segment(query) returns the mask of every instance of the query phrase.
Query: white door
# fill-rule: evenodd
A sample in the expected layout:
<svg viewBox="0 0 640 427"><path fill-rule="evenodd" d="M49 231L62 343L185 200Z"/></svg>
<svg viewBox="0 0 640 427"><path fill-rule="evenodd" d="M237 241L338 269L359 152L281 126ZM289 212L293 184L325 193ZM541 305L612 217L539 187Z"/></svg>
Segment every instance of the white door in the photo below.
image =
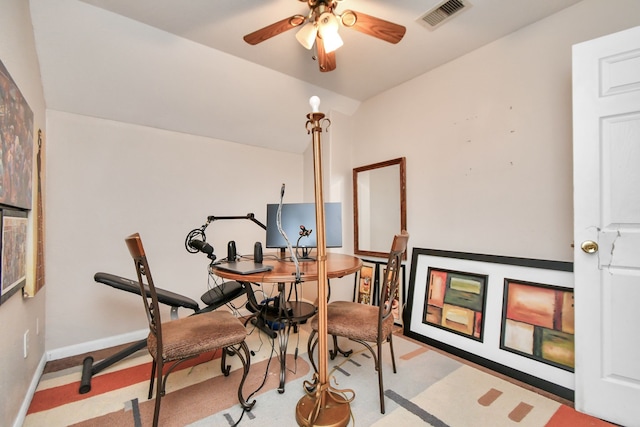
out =
<svg viewBox="0 0 640 427"><path fill-rule="evenodd" d="M577 410L625 426L640 426L640 26L632 29L576 45L573 50L574 224L575 317L576 323L575 343L576 359L575 405Z"/></svg>

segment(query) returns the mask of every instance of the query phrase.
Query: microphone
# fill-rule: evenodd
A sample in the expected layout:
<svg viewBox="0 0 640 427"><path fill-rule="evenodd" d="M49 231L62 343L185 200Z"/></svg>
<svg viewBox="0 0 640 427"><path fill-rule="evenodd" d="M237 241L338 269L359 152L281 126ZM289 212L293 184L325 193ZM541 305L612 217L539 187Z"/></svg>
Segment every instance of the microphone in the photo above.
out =
<svg viewBox="0 0 640 427"><path fill-rule="evenodd" d="M285 190L285 183L283 183L281 187L281 200L284 196Z"/></svg>
<svg viewBox="0 0 640 427"><path fill-rule="evenodd" d="M197 239L192 239L188 244L191 248L195 249L207 255L207 257L213 260L215 260L216 257L213 252L214 252L214 248L209 244L201 240Z"/></svg>

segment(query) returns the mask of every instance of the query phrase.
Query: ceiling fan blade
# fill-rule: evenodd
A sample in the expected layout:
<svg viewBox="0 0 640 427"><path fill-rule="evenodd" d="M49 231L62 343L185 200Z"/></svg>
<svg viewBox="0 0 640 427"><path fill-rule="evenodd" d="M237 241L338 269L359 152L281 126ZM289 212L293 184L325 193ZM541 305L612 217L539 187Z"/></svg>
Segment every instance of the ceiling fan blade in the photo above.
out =
<svg viewBox="0 0 640 427"><path fill-rule="evenodd" d="M335 70L336 66L336 62L335 51L329 53L325 52L324 43L321 37L316 37L317 57L319 68L321 72L327 72Z"/></svg>
<svg viewBox="0 0 640 427"><path fill-rule="evenodd" d="M294 15L289 17L244 36L243 38L248 44L255 45L266 40L282 33L295 27L299 26L304 23L306 18L301 15Z"/></svg>
<svg viewBox="0 0 640 427"><path fill-rule="evenodd" d="M369 35L394 44L398 43L402 39L406 32L406 27L378 18L359 12L348 10L342 13L341 18L343 25L354 29L365 34Z"/></svg>

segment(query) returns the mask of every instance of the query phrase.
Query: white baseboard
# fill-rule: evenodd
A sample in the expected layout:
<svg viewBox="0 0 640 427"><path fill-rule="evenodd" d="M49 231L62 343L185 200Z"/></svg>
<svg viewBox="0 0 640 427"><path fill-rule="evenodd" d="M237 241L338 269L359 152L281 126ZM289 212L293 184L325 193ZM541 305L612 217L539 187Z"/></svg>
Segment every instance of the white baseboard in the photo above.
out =
<svg viewBox="0 0 640 427"><path fill-rule="evenodd" d="M138 341L145 338L149 333L148 329L138 331L82 343L53 350L44 353L38 365L24 399L17 417L14 423L14 427L21 427L24 423L29 407L35 393L38 384L45 368L46 362L73 356L89 352Z"/></svg>
<svg viewBox="0 0 640 427"><path fill-rule="evenodd" d="M56 349L45 352L42 357L34 374L13 427L21 427L24 423L26 415L47 362L61 359L107 348L139 341L147 337L149 333L148 327L141 330L77 344ZM247 310L239 310L239 314L243 315L245 311L249 314Z"/></svg>
<svg viewBox="0 0 640 427"><path fill-rule="evenodd" d="M51 361L73 356L93 351L100 350L111 347L138 341L147 337L150 330L146 329L141 330L119 335L73 345L57 349L51 350L46 353L47 361Z"/></svg>
<svg viewBox="0 0 640 427"><path fill-rule="evenodd" d="M43 354L34 374L18 414L14 423L14 427L21 427L24 423L29 407L35 393L36 389L44 370L46 363L46 354Z"/></svg>

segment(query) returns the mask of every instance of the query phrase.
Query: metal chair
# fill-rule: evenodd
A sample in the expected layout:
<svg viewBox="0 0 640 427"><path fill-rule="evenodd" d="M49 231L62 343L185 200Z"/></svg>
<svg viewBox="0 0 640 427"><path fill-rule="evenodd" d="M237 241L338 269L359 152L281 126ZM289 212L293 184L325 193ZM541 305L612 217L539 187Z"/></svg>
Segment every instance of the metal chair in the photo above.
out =
<svg viewBox="0 0 640 427"><path fill-rule="evenodd" d="M363 345L371 352L378 375L380 403L381 413L385 414L382 366L382 345L385 341L389 342L394 374L396 371L396 367L392 341L394 321L392 313L392 305L399 283L399 275L402 257L407 248L409 235L404 229L401 234L395 235L384 273L379 298L380 303L378 307L354 302L336 301L327 305L327 331L333 338L333 350L330 350L330 356L333 360L339 353L348 358L352 351L343 351L338 347L337 336L344 337ZM314 370L319 372L313 359L313 353L318 341L318 319L315 315L309 322L312 330L308 342L308 354ZM377 351L368 343L376 343Z"/></svg>
<svg viewBox="0 0 640 427"><path fill-rule="evenodd" d="M162 323L160 314L158 297L144 249L139 234L135 233L125 239L129 251L133 259L149 325L150 332L147 338L147 348L153 358L148 399L152 399L154 384L156 381L156 395L153 422L154 427L158 425L161 401L165 393L165 386L169 374L182 362L207 352L221 349L221 371L227 377L231 367L226 365L226 354L237 355L243 366L243 373L238 390L238 398L241 405L245 410L251 410L256 400L249 403L243 398L242 389L250 368L250 351L245 341L246 330L241 321L227 311L211 311ZM165 372L164 364L173 362Z"/></svg>

